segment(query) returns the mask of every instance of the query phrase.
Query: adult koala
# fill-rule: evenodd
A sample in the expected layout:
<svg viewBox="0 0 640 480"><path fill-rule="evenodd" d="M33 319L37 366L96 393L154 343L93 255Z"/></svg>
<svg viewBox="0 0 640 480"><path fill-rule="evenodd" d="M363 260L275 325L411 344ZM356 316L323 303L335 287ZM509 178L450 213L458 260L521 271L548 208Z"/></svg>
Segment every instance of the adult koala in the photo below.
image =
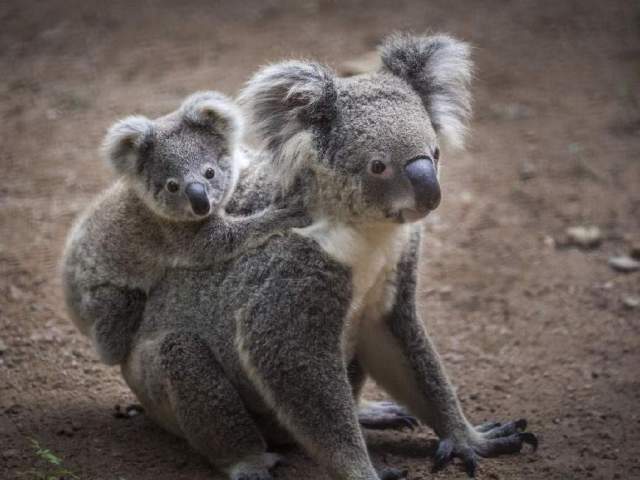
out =
<svg viewBox="0 0 640 480"><path fill-rule="evenodd" d="M523 420L475 427L465 417L416 309L417 274L420 240L420 220L439 204L440 192L437 178L440 138L460 145L470 110L470 66L468 45L446 36L394 36L381 49L383 67L379 72L345 79L337 78L327 67L314 63L293 61L267 66L252 78L241 95L257 134L264 140L268 159L246 175L236 195L236 213L245 214L264 207L265 199L276 195L291 203L300 195L313 224L273 238L256 250L209 271L173 270L151 295L133 350L123 368L124 377L154 420L182 437L234 479L267 479L276 457L266 453L266 441L283 430L297 440L334 479L375 480L402 476L396 471L377 473L369 458L358 420L356 402L367 374L441 437L434 465L439 469L455 456L461 457L470 476L474 474L477 457L520 451L524 442L537 444ZM274 184L264 180L269 169L275 170Z"/></svg>

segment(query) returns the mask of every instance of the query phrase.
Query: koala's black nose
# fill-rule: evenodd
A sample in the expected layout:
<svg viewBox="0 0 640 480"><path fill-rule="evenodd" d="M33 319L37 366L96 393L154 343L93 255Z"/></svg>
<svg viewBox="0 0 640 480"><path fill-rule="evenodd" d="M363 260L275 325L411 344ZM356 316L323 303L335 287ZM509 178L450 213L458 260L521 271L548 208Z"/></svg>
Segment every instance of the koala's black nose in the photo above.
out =
<svg viewBox="0 0 640 480"><path fill-rule="evenodd" d="M190 202L193 212L197 215L204 215L208 213L210 209L210 204L205 187L202 183L195 182L187 184L185 192Z"/></svg>
<svg viewBox="0 0 640 480"><path fill-rule="evenodd" d="M441 192L437 176L437 172L433 160L429 157L417 157L409 162L405 167L405 171L406 175L414 189L414 192L418 209L422 211L429 211L434 210L439 206L441 199Z"/></svg>

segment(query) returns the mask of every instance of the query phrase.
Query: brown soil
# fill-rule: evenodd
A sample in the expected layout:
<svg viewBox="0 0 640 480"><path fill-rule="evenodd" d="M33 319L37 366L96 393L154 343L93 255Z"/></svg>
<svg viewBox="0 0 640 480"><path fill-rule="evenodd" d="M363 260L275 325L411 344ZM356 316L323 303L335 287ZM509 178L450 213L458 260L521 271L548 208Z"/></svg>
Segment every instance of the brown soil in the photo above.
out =
<svg viewBox="0 0 640 480"><path fill-rule="evenodd" d="M2 184L0 188L0 337L7 348L0 356L0 478L12 478L34 467L40 468L27 439L33 437L64 458L66 465L83 479L206 479L215 473L181 440L161 431L142 415L127 419L114 418L114 405L135 402L116 369L99 364L87 340L76 332L64 313L56 267L69 224L92 197L112 179L95 152L106 127L117 118L136 112L154 115L173 109L183 96L195 90L215 88L233 94L252 71L265 62L294 55L315 58L333 64L368 53L384 34L397 29L448 31L469 40L477 47L476 114L468 152L445 155L444 204L429 221L431 233L425 242L423 313L471 420L527 417L542 441L538 452L482 460L479 478L525 479L640 478L640 309L625 307L623 298L640 295L640 273L618 274L607 266L608 256L626 252L640 239L640 5L637 1L528 1L520 0L360 2L191 2L61 1L10 0L0 4L0 128ZM431 476L434 435L425 427L413 432L381 432L368 435L375 463L410 468L410 478L464 478L458 465ZM552 245L573 225L599 225L604 244L590 252ZM297 450L288 453L292 464L276 470L276 479L325 478L307 457ZM366 396L380 399L384 394L371 384Z"/></svg>

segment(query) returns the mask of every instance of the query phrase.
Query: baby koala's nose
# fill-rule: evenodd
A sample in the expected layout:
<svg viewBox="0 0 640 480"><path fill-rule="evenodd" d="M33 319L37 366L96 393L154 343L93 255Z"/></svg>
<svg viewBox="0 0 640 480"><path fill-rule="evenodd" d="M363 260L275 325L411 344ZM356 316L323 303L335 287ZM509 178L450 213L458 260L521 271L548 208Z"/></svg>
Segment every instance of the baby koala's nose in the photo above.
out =
<svg viewBox="0 0 640 480"><path fill-rule="evenodd" d="M210 209L210 204L204 184L197 182L191 182L186 187L185 192L190 202L193 212L197 215L206 215Z"/></svg>

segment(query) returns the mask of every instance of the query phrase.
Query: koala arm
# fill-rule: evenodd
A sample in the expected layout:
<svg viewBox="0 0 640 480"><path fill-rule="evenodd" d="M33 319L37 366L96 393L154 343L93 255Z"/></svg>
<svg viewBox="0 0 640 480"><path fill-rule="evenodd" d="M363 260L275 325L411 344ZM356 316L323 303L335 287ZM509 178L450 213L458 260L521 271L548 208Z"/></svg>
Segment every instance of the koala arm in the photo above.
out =
<svg viewBox="0 0 640 480"><path fill-rule="evenodd" d="M247 217L237 216L226 216L219 228L213 228L211 240L215 255L230 255L237 251L260 243L270 236L291 228L303 227L309 224L310 220L302 210L294 208L278 208L273 206L262 211Z"/></svg>
<svg viewBox="0 0 640 480"><path fill-rule="evenodd" d="M186 268L203 268L212 266L216 263L234 257L249 248L255 247L261 244L271 236L291 228L307 226L310 221L301 209L295 208L281 208L271 207L249 216L234 216L223 214L203 224L201 228L195 232L189 240L184 240L174 245L173 262L172 266L178 266Z"/></svg>
<svg viewBox="0 0 640 480"><path fill-rule="evenodd" d="M477 463L477 455L488 456L519 451L526 442L536 448L537 442L534 435L523 431L527 423L522 420L502 424L497 423L475 427L466 419L440 358L426 331L416 307L417 271L420 241L420 231L415 231L410 244L397 266L395 278L388 283L395 289L395 300L381 320L373 325L367 333L367 340L359 344L358 356L364 367L379 384L383 386L423 422L432 427L441 440L436 454L434 470L440 469L455 456L462 458L468 475L473 476Z"/></svg>
<svg viewBox="0 0 640 480"><path fill-rule="evenodd" d="M402 392L406 402L412 411L424 422L431 426L440 437L465 435L470 426L463 413L453 388L444 369L443 364L425 329L416 307L417 271L420 236L420 232L416 231L413 235L409 247L402 257L396 269L396 276L393 283L395 287L395 300L381 323L382 332L387 336L386 341L393 346L392 352L399 357L408 370L401 374L409 377L405 387L413 392Z"/></svg>

